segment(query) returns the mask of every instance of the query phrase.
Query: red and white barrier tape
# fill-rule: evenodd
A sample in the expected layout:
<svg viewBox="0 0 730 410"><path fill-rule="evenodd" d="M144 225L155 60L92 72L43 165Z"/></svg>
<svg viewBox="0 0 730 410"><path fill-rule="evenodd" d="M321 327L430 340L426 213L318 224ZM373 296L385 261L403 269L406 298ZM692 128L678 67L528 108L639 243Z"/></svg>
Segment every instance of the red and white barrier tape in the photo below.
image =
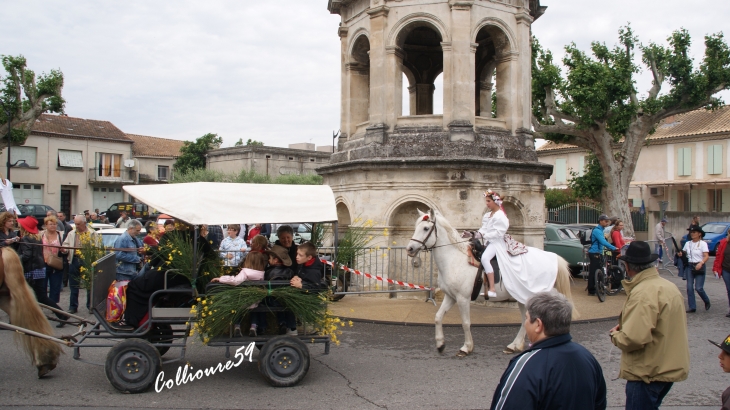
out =
<svg viewBox="0 0 730 410"><path fill-rule="evenodd" d="M384 278L380 276L362 272L348 267L344 265L340 265L340 268L346 271L354 273L371 279L375 279L379 281L402 286L407 286L415 289L428 290L433 290L433 288L413 284L395 280L388 278ZM321 258L321 262L333 267L334 267L334 263Z"/></svg>

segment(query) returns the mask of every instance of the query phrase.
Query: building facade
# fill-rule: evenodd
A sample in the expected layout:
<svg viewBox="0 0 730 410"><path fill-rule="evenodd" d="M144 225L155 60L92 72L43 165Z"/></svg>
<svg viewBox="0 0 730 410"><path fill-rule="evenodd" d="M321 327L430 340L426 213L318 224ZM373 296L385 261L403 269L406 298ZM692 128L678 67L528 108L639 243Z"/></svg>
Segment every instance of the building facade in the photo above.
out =
<svg viewBox="0 0 730 410"><path fill-rule="evenodd" d="M703 222L728 217L722 213L730 212L730 157L727 152L730 147L730 107L726 106L716 111L698 110L668 118L658 126L656 132L648 137L646 146L642 148L630 188L628 206L637 209L644 203L646 211L655 220L663 209L670 217L670 225L676 220L677 226L670 229L676 232L686 229L685 223L692 214L704 215ZM537 149L539 161L554 166L554 173L545 182L548 188L565 188L571 176L571 171L581 175L584 171L587 150L570 145L549 142ZM650 221L650 228L655 224Z"/></svg>
<svg viewBox="0 0 730 410"><path fill-rule="evenodd" d="M316 174L316 169L329 163L332 152L332 146L326 147L326 150L315 150L314 144L293 144L288 148L246 145L244 146L214 149L206 153L206 168L229 174L237 174L243 171L253 171L258 174L267 175L275 178L281 175L295 175Z"/></svg>
<svg viewBox="0 0 730 410"><path fill-rule="evenodd" d="M13 193L17 204L44 204L71 215L94 209L105 210L113 203L131 200L122 190L123 185L140 183L140 163L147 158L136 159L134 149L135 141L110 122L44 114L38 119L24 145L10 147L10 164L26 163L29 167L12 166L10 178L14 186ZM8 147L0 155L0 162L7 164ZM153 160L167 165L170 161L162 158Z"/></svg>

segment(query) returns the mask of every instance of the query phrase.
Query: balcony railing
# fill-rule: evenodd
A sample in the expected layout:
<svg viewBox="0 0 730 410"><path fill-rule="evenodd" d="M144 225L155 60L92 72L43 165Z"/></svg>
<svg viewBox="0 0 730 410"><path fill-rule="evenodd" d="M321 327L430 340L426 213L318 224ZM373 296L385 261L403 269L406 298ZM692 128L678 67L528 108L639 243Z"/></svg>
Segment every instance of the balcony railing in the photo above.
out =
<svg viewBox="0 0 730 410"><path fill-rule="evenodd" d="M131 184L136 183L136 171L128 169L112 170L111 171L104 169L100 170L96 168L92 168L88 170L89 183L100 183L125 184Z"/></svg>

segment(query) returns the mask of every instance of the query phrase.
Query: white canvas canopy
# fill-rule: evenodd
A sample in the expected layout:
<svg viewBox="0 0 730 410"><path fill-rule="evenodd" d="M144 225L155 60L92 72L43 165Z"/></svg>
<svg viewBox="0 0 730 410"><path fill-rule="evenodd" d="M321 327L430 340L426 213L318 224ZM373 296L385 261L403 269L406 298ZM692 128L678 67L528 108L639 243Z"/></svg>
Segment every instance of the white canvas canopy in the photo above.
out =
<svg viewBox="0 0 730 410"><path fill-rule="evenodd" d="M232 223L269 223L330 222L337 221L336 205L333 192L329 186L319 185L286 185L196 182L192 183L149 185L131 185L122 187L126 192L138 200L159 211L194 225L206 224L211 225L220 225Z"/></svg>

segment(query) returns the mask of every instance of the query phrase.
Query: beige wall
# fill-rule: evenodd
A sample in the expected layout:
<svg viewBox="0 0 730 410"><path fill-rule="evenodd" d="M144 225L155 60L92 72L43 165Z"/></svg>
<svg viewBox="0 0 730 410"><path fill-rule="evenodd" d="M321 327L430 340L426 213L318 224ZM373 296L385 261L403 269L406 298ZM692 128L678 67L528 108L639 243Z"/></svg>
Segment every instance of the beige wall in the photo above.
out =
<svg viewBox="0 0 730 410"><path fill-rule="evenodd" d="M42 185L42 203L48 205L57 210L61 210L61 188L72 190L71 207L71 213L81 212L86 209L93 209L92 186L117 187L122 187L121 180L116 183L111 182L94 184L89 181L89 170L96 167L96 153L121 154L123 160L131 158L131 143L113 142L98 140L51 138L40 136L30 135L23 147L36 147L36 167L30 169L12 168L10 179L16 187L20 184ZM58 149L78 151L82 151L83 168L77 169L62 168L58 166ZM6 174L7 152L7 146L0 155L2 174Z"/></svg>
<svg viewBox="0 0 730 410"><path fill-rule="evenodd" d="M316 174L315 169L320 166L328 164L331 153L326 152L270 147L241 147L223 148L207 152L207 168L226 173L239 173L243 170L253 170L257 173L274 177L291 174Z"/></svg>
<svg viewBox="0 0 730 410"><path fill-rule="evenodd" d="M158 166L168 166L168 180L172 178L173 166L176 160L177 159L171 158L147 157L136 157L139 174L139 179L141 183L151 182L153 181L158 182Z"/></svg>
<svg viewBox="0 0 730 410"><path fill-rule="evenodd" d="M668 211L691 212L710 212L713 205L713 191L717 189L717 203L721 204L719 212L730 212L730 182L724 182L717 184L708 181L730 178L730 157L728 153L730 138L707 140L697 137L696 139L688 138L672 143L650 140L649 145L642 148L629 192L629 198L634 200L634 206L638 207L643 199L647 210L656 211L660 210L660 200L669 202ZM567 160L568 168L579 162L578 157L584 155L586 151L578 152L572 149L557 151L538 151L539 162L555 165L555 159L562 158ZM708 148L712 145L720 145L722 149L722 172L718 174L707 174ZM679 150L683 148L691 148L691 175L679 176ZM566 186L555 184L555 173L544 182L548 188L560 188ZM657 195L651 195L650 187L659 188L662 192ZM662 186L661 181L666 181L668 185ZM689 181L683 185L681 181ZM689 182L693 182L690 190Z"/></svg>

